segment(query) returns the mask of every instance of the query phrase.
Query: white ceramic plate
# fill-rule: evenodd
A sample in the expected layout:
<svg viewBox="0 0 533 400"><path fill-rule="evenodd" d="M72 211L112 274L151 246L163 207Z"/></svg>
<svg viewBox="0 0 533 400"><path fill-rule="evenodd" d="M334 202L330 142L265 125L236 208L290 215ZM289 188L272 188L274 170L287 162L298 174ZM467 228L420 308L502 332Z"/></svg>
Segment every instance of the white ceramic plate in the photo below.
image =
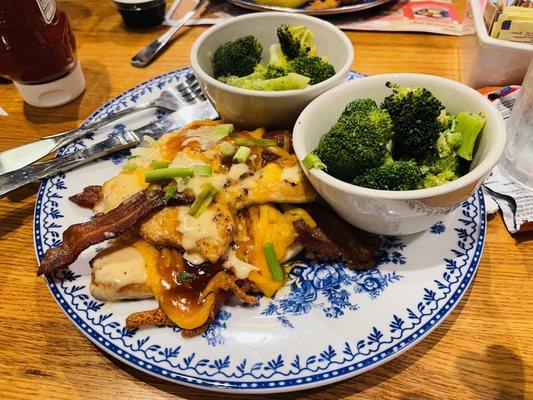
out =
<svg viewBox="0 0 533 400"><path fill-rule="evenodd" d="M114 357L142 371L173 382L211 390L254 393L292 391L324 385L362 373L392 359L420 341L445 319L459 301L473 279L484 244L486 216L481 192L477 192L456 211L424 233L401 238L384 236L377 268L364 272L352 272L339 263L323 261L303 261L292 270L289 280L273 299L263 298L257 307L242 306L235 301L223 307L216 320L204 335L191 339L182 339L178 328L160 327L129 331L124 326L126 316L135 311L153 308L156 301L148 300L105 304L91 297L89 290L90 270L88 262L97 249L87 249L70 268L45 279L52 295L77 328L95 344ZM46 180L41 186L36 204L34 233L37 258L41 259L47 249L58 244L65 229L72 224L88 220L90 212L70 202L67 198L89 184L100 184L118 173L125 154L118 154ZM162 89L191 73L187 68L150 80L117 97L94 113L88 120L95 120L110 112L155 98ZM116 124L115 131L138 126L151 116ZM103 136L97 133L94 137L68 146L63 152L75 151Z"/></svg>
<svg viewBox="0 0 533 400"><path fill-rule="evenodd" d="M240 7L257 11L279 11L304 14L317 16L321 16L343 14L355 12L370 9L392 1L393 0L362 0L356 3L342 6L322 9L310 9L307 4L297 8L280 7L257 4L252 0L227 0L231 3Z"/></svg>

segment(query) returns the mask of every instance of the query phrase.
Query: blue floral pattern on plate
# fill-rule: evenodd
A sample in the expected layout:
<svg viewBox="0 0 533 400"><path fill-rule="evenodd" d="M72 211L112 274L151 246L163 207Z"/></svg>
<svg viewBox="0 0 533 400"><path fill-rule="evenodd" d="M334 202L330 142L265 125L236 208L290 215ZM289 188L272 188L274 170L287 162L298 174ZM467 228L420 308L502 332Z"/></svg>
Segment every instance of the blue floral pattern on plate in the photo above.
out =
<svg viewBox="0 0 533 400"><path fill-rule="evenodd" d="M437 223L430 228L430 232L434 234L443 234L441 233L445 232L446 228L442 221L441 221Z"/></svg>
<svg viewBox="0 0 533 400"><path fill-rule="evenodd" d="M326 384L341 377L346 378L360 373L404 351L424 337L450 313L470 284L476 271L485 236L485 213L482 193L478 191L441 223L426 233L403 238L385 237L378 255L378 267L364 272L349 271L343 264L322 260L299 260L291 271L287 284L273 299L263 298L257 307L247 307L233 302L225 306L207 332L194 339L181 339L179 328L157 327L140 330L127 330L124 326L125 316L134 311L151 308L156 304L151 300L106 304L92 298L88 289L90 270L87 264L95 250L87 250L68 270L45 278L53 296L69 318L90 340L113 356L141 370L170 381L213 390L228 390L257 393L300 389ZM100 182L113 176L120 168L112 158L92 163L67 173L50 178L41 185L36 205L34 234L37 255L40 260L47 249L60 243L61 234L68 225L91 218L89 213L76 207L67 200L68 196L86 185ZM129 105L152 98L163 88L191 73L187 68L148 81L119 96L98 110L89 120ZM100 136L96 134L70 146L62 151L76 151L88 141L96 141Z"/></svg>

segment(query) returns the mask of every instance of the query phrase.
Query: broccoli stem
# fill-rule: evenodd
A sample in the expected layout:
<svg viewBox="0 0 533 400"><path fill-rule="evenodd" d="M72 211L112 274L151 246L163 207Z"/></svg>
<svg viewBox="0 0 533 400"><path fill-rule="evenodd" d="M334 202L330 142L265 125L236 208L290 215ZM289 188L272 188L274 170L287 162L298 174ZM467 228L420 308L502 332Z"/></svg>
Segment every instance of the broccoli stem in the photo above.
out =
<svg viewBox="0 0 533 400"><path fill-rule="evenodd" d="M304 157L303 161L302 161L305 167L309 170L313 168L322 169L326 169L326 166L314 152L310 152Z"/></svg>
<svg viewBox="0 0 533 400"><path fill-rule="evenodd" d="M461 142L457 151L457 154L464 159L471 161L473 157L474 147L479 133L483 127L485 122L485 118L478 114L465 112L461 112L455 115L456 123L455 130L461 134Z"/></svg>

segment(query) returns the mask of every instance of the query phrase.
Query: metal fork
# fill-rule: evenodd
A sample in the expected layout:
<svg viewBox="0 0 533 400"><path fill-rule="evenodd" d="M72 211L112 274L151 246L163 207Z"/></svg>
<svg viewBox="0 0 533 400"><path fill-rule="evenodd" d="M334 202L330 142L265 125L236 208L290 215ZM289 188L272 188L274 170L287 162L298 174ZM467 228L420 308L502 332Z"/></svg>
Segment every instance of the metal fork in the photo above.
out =
<svg viewBox="0 0 533 400"><path fill-rule="evenodd" d="M16 170L0 175L0 196L34 181L74 168L101 157L139 144L144 136L148 135L155 139L166 133L179 128L195 119L216 118L216 111L210 106L202 92L194 88L180 89L176 87L166 90L165 100L178 105L178 110L162 118L137 129L119 133L90 147L58 157L52 160L39 163L35 163Z"/></svg>
<svg viewBox="0 0 533 400"><path fill-rule="evenodd" d="M139 104L129 108L124 109L108 115L96 122L88 124L83 124L73 129L56 134L44 137L41 139L0 153L0 174L4 174L18 169L33 163L47 155L72 142L83 137L89 133L97 130L108 124L125 116L145 110L154 108L168 113L176 111L182 106L191 102L205 100L199 84L195 76L191 74L175 86L167 88L161 93L157 99L148 103Z"/></svg>

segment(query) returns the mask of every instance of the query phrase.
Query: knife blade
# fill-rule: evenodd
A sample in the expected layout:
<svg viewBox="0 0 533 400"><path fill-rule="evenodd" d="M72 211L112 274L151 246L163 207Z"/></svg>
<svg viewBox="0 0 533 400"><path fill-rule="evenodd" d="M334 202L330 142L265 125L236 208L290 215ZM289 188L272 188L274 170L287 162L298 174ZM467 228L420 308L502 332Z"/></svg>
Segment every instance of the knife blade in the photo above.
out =
<svg viewBox="0 0 533 400"><path fill-rule="evenodd" d="M156 140L166 133L179 128L196 119L213 118L217 116L216 111L205 101L194 105L183 108L161 119L134 130L124 132L97 143L91 147L59 157L49 161L30 165L23 168L0 175L0 196L34 181L62 172L66 171L106 155L138 145L144 136L150 136Z"/></svg>

